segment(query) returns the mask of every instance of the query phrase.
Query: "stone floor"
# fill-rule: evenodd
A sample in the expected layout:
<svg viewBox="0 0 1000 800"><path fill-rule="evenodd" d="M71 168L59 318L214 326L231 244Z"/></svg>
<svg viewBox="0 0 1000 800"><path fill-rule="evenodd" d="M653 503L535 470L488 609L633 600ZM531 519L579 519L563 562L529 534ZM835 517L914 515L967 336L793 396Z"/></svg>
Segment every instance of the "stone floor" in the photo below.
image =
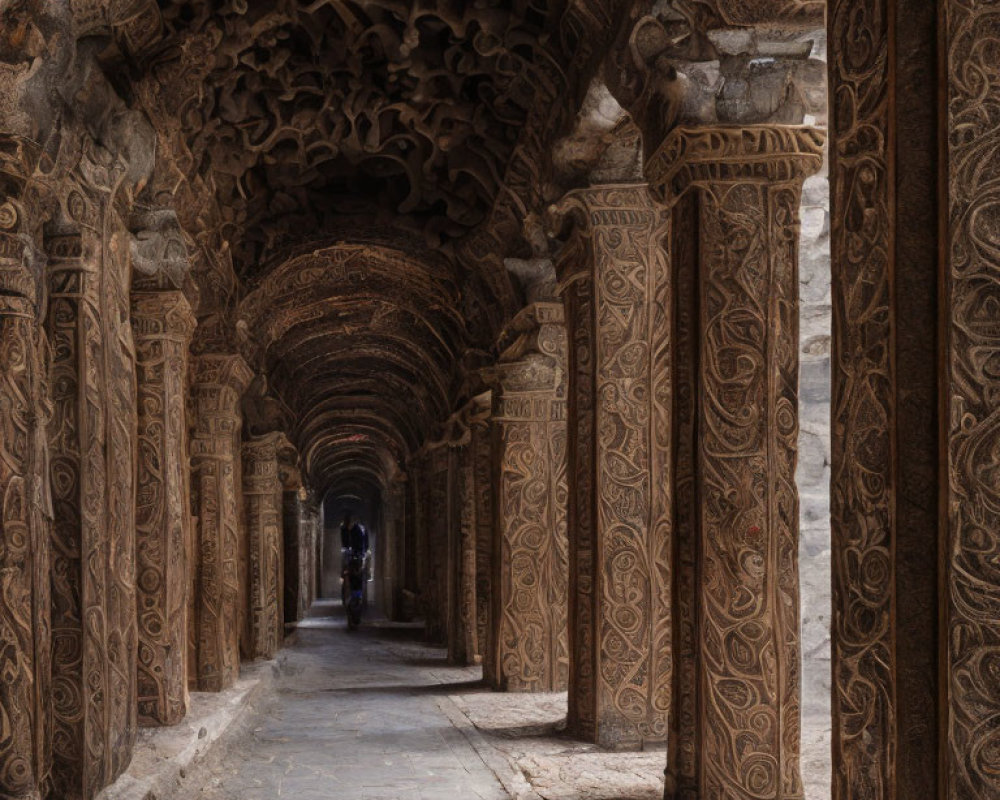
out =
<svg viewBox="0 0 1000 800"><path fill-rule="evenodd" d="M560 735L565 712L565 693L529 696L493 694L480 683L481 669L449 667L443 650L421 643L419 627L367 620L359 632L347 633L339 606L328 602L315 606L312 616L300 625L295 643L276 659L271 698L246 714L198 766L188 771L172 797L188 800L330 800L335 797L362 800L489 800L512 797L521 800L563 800L658 799L662 793L663 753L609 754Z"/></svg>
<svg viewBox="0 0 1000 800"><path fill-rule="evenodd" d="M609 753L564 736L566 693L523 695L490 692L481 681L481 669L449 666L444 650L422 643L420 627L367 619L359 632L347 633L339 603L323 601L299 627L296 640L269 665L273 672L268 694L240 719L197 766L188 770L170 797L174 800L334 800L494 800L660 800L665 752ZM810 800L829 796L814 783L806 794ZM806 782L810 784L809 744L804 743Z"/></svg>

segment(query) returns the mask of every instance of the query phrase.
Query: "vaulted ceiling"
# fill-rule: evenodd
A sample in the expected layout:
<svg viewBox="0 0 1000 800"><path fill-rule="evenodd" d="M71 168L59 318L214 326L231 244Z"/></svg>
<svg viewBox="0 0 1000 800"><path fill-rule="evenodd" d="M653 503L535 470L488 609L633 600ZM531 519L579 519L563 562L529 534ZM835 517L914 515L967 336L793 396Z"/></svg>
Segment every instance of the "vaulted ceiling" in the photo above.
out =
<svg viewBox="0 0 1000 800"><path fill-rule="evenodd" d="M526 214L550 200L540 192L552 144L572 123L596 62L595 29L608 36L609 25L586 5L558 0L158 0L158 18L118 46L128 53L129 74L116 78L124 93L132 92L150 112L172 169L161 169L155 184L190 200L177 210L191 226L207 230L199 239L202 316L222 315L236 327L241 347L266 380L314 483L322 489L370 497L476 387L476 367L486 362L500 327L518 305L518 282L503 267L503 257L530 250L520 226ZM214 212L201 207L203 192L214 197Z"/></svg>
<svg viewBox="0 0 1000 800"><path fill-rule="evenodd" d="M540 87L561 78L559 40L551 35L558 21L559 3L542 0L483 2L372 0L162 0L163 42L155 63L178 54L201 61L198 92L175 104L193 160L211 171L241 278L257 280L261 266L307 231L323 231L351 217L417 232L433 247L466 235L488 218Z"/></svg>

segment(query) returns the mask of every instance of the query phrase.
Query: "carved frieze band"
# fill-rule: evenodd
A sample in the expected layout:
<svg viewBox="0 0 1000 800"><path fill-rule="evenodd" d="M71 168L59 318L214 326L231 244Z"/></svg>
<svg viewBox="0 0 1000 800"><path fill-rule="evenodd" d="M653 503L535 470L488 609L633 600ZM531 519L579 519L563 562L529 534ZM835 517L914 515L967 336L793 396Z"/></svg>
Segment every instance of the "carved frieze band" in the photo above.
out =
<svg viewBox="0 0 1000 800"><path fill-rule="evenodd" d="M800 181L820 169L825 135L821 129L805 126L761 126L697 128L678 127L672 130L646 163L645 172L651 191L663 201L679 197L690 187L696 185L757 182L779 183Z"/></svg>

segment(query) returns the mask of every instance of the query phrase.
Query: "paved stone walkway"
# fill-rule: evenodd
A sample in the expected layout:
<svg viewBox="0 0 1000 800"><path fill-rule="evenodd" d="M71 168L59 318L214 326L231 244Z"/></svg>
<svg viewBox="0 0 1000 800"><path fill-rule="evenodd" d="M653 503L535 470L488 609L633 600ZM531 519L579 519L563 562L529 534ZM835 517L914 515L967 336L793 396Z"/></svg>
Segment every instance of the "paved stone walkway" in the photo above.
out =
<svg viewBox="0 0 1000 800"><path fill-rule="evenodd" d="M331 800L341 798L356 800L497 800L510 797L492 771L436 701L462 685L429 679L429 669L444 664L440 650L414 644L420 629L367 621L359 632L347 633L339 607L331 603L314 607L313 615L300 626L295 644L283 650L275 663L274 697L247 715L240 729L184 780L175 796L203 800ZM425 650L426 657L412 657Z"/></svg>

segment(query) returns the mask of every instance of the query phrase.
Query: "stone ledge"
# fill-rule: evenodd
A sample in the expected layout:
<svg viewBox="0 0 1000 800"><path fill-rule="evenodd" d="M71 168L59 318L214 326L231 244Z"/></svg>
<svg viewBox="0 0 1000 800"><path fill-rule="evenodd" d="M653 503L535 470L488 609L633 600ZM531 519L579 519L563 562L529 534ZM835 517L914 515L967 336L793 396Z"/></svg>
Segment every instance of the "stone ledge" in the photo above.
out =
<svg viewBox="0 0 1000 800"><path fill-rule="evenodd" d="M241 665L240 678L231 689L218 693L191 693L189 712L183 721L176 726L160 728L141 728L130 765L122 776L98 795L97 800L165 800L171 797L184 773L205 757L219 739L260 699L269 696L273 684L274 661L263 661Z"/></svg>

